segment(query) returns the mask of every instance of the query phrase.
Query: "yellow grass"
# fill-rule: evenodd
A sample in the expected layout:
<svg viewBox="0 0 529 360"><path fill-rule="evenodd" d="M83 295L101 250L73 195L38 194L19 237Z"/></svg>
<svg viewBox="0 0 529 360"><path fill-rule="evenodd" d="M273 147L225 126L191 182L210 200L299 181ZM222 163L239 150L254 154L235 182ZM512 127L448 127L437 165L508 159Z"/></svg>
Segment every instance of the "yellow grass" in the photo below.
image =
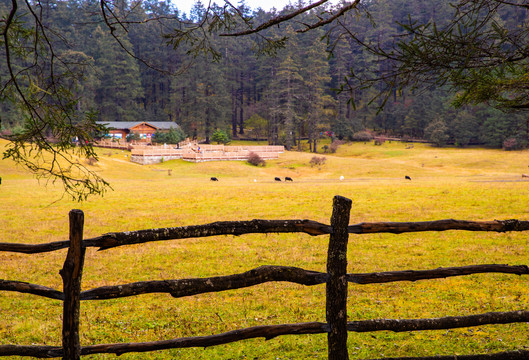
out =
<svg viewBox="0 0 529 360"><path fill-rule="evenodd" d="M329 224L334 194L352 198L351 224L367 221L418 221L450 218L472 220L515 219L528 220L529 182L522 181L521 174L528 172L528 152L506 152L497 150L437 148L417 144L409 150L405 144L393 142L377 146L362 144L343 144L335 155L317 154L326 157L326 164L318 168L308 165L314 154L287 152L261 169L242 162L217 162L194 164L176 160L146 167L130 163L127 152L100 149L100 160L93 168L112 184L114 191L80 204L61 198L62 190L57 184L39 184L33 177L7 160L0 161L0 242L41 243L68 239L68 210L78 208L85 212L85 238L110 232L207 223L222 220L269 219L311 219ZM325 321L324 286L308 287L283 283L270 283L246 289L174 299L164 293L114 300L81 303L81 344L86 345L102 343L149 341L196 335L207 335L255 325ZM328 238L296 234L272 234L203 238L124 247L101 252L88 249L83 278L83 289L136 281L226 275L245 271L264 264L297 266L324 272ZM350 285L348 320L376 318L409 318L450 316L529 308L528 277L486 274L438 280L378 285ZM359 235L350 235L348 272L388 271L492 263L529 264L527 233L493 234L449 231L438 233ZM385 332L366 334L349 333L350 358L373 358L385 356L425 356L456 353L463 354L506 351L527 346L527 324L442 331L396 334ZM16 293L0 292L0 343L60 345L61 303L56 301ZM124 359L325 359L326 355L326 336L287 336L266 342L260 339L206 349L189 349L122 355ZM20 280L61 289L59 273L66 250L38 255L0 253L0 279ZM274 176L291 176L294 183L274 182ZM110 358L114 355L100 355L86 358ZM219 177L219 182L208 181L211 176Z"/></svg>

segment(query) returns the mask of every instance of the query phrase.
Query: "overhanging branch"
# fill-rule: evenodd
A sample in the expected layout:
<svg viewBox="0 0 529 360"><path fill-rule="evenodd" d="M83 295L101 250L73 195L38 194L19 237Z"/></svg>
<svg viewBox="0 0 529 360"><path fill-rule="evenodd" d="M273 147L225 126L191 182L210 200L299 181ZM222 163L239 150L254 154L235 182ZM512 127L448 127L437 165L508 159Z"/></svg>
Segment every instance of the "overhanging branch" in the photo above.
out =
<svg viewBox="0 0 529 360"><path fill-rule="evenodd" d="M234 33L223 33L218 35L223 36L227 36L231 37L248 35L257 33L262 31L275 25L278 25L291 19L312 9L324 4L330 0L321 0L314 3L287 14L275 17L253 29L249 29L247 30Z"/></svg>

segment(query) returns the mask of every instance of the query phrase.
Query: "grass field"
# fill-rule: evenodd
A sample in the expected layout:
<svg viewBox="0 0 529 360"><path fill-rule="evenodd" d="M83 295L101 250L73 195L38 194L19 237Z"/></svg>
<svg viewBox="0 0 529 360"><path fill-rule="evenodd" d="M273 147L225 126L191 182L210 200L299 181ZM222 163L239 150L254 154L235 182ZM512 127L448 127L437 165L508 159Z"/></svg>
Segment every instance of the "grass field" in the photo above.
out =
<svg viewBox="0 0 529 360"><path fill-rule="evenodd" d="M437 148L417 144L409 150L404 143L387 142L380 146L369 144L343 144L334 155L323 154L326 163L318 168L308 165L314 154L287 152L260 169L241 162L215 162L194 164L176 160L144 167L129 162L126 151L100 149L100 161L92 168L110 182L114 190L79 204L62 197L60 185L42 184L7 160L0 161L0 242L37 243L66 240L68 236L68 210L78 208L85 212L85 239L111 232L208 223L223 220L278 219L309 219L329 224L334 194L352 198L351 223L378 221L419 221L444 219L479 220L510 219L529 220L529 181L522 181L521 173L529 173L529 151L507 152L498 150ZM306 287L287 283L269 283L245 289L176 299L164 293L112 300L81 302L81 344L152 341L187 336L206 335L257 325L325 321L325 286ZM130 246L99 252L88 249L83 276L83 289L144 280L174 279L235 274L266 264L297 266L310 270L325 271L328 237L297 234L269 234L202 238ZM416 318L450 316L528 309L529 302L529 278L511 275L487 274L438 280L370 285L349 285L348 316L350 321L377 318ZM433 268L479 264L529 264L527 233L481 233L448 231L437 233L350 235L347 269L349 273ZM388 357L486 353L529 348L528 324L517 324L432 332L348 334L351 359ZM18 293L0 292L0 343L60 345L62 309L61 302ZM259 339L204 349L188 349L121 355L120 359L325 359L327 355L325 335L283 337L267 341ZM0 253L0 279L26 281L59 289L63 286L59 274L67 250L37 255ZM292 176L293 183L273 182L275 176ZM86 359L108 359L115 355L97 355ZM208 181L211 176L219 177L219 182Z"/></svg>

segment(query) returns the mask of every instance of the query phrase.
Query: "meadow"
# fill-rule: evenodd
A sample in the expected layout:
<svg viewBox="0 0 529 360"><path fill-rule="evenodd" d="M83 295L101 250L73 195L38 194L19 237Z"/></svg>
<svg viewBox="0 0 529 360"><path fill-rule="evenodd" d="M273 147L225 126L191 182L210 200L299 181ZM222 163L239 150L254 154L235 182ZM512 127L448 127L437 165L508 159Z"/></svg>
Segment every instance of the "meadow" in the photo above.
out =
<svg viewBox="0 0 529 360"><path fill-rule="evenodd" d="M278 219L309 219L330 224L333 196L340 195L353 199L350 224L380 221L421 221L447 219L474 220L514 219L529 220L529 181L523 181L521 173L529 173L529 152L480 149L436 148L419 143L408 149L405 143L387 142L379 146L361 143L343 144L335 154L317 154L326 159L323 165L311 166L312 153L287 152L260 168L241 162L187 163L179 160L144 166L130 163L127 152L99 148L99 161L91 167L111 183L113 190L80 204L63 197L60 185L40 183L9 160L0 160L0 242L41 243L68 239L68 210L81 209L85 214L84 238L94 237L105 233L208 223L225 220ZM155 294L111 300L81 302L81 345L150 341L189 336L208 335L256 325L325 321L325 287L278 283L269 283L245 289L174 299L168 294ZM102 251L87 249L82 289L140 281L202 277L240 273L262 265L284 265L325 272L328 237L299 234L268 234L201 238L135 245ZM429 318L527 309L529 304L529 278L523 275L482 274L437 280L369 285L349 284L348 313L349 321L379 318ZM529 265L527 233L484 233L448 231L405 234L349 235L348 273L405 270L483 264ZM529 325L521 324L411 333L348 333L350 359L368 359L385 357L488 353L529 348ZM327 359L326 335L283 336L269 341L258 339L209 348L167 350L158 352L120 355L120 359ZM62 309L61 302L25 294L0 291L0 343L60 345ZM0 279L25 281L61 289L60 273L67 250L51 253L35 255L0 253ZM272 181L277 176L294 178L292 183ZM93 355L85 359L111 359L115 355ZM211 175L220 181L210 182Z"/></svg>

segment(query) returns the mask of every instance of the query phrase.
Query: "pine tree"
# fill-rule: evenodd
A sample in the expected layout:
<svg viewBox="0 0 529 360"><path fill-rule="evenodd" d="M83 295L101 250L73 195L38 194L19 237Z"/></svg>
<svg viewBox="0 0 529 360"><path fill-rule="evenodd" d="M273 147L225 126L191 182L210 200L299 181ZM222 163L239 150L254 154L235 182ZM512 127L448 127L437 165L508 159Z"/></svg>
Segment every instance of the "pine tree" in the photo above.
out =
<svg viewBox="0 0 529 360"><path fill-rule="evenodd" d="M301 75L303 79L303 94L301 98L302 104L304 108L304 115L309 143L309 147L312 151L317 152L317 144L318 134L330 125L329 120L333 115L332 109L334 104L332 97L326 91L331 80L329 73L329 64L326 58L325 44L318 39L311 36L307 45L303 47L305 49L301 59L303 59Z"/></svg>
<svg viewBox="0 0 529 360"><path fill-rule="evenodd" d="M99 119L106 121L134 121L141 117L142 112L139 105L140 101L143 96L143 90L141 86L139 67L136 60L123 51L119 43L99 26L94 33L95 42L97 46L95 61L95 65L98 72L98 76L101 81L96 93L95 100L99 110ZM127 48L131 50L132 46L126 34L120 34L119 38L121 43Z"/></svg>

